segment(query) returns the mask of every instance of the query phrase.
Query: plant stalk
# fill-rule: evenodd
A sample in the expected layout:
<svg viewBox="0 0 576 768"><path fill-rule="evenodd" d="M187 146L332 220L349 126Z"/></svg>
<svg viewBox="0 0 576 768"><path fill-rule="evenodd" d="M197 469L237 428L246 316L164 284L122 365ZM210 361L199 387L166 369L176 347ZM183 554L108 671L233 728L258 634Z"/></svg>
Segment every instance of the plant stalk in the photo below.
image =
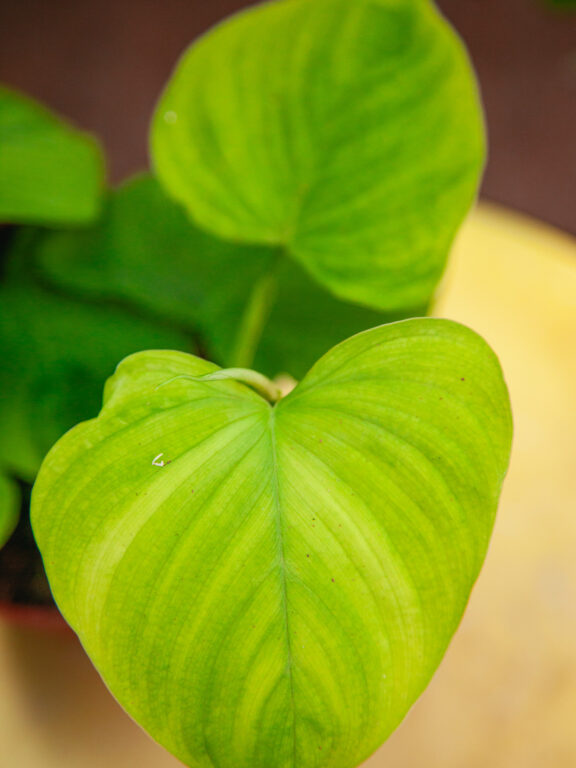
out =
<svg viewBox="0 0 576 768"><path fill-rule="evenodd" d="M231 356L231 367L238 368L250 368L253 364L256 352L275 300L278 281L278 268L281 256L280 251L273 261L268 272L261 277L255 284L245 309L236 339L234 350Z"/></svg>
<svg viewBox="0 0 576 768"><path fill-rule="evenodd" d="M283 394L281 389L277 384L261 374L253 370L240 368L230 368L220 370L197 378L198 381L218 381L233 380L241 382L249 386L257 392L266 400L273 405L280 400Z"/></svg>

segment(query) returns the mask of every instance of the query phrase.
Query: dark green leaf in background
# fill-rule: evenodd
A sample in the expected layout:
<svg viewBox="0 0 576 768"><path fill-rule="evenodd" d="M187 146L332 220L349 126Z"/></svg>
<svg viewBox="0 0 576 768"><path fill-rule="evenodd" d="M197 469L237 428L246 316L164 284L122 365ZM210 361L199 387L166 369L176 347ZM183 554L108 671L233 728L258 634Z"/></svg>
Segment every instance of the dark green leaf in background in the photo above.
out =
<svg viewBox="0 0 576 768"><path fill-rule="evenodd" d="M73 129L46 109L28 98L0 86L0 222L9 223L54 224L82 224L93 220L98 214L104 181L104 161L98 144L92 137Z"/></svg>
<svg viewBox="0 0 576 768"><path fill-rule="evenodd" d="M570 10L576 9L576 0L543 0L547 5L563 9L564 8Z"/></svg>
<svg viewBox="0 0 576 768"><path fill-rule="evenodd" d="M4 546L17 524L19 509L19 492L17 484L10 478L0 471L0 548Z"/></svg>
<svg viewBox="0 0 576 768"><path fill-rule="evenodd" d="M47 450L67 429L99 412L102 385L121 359L132 352L149 348L193 349L191 340L183 333L159 321L144 318L113 304L91 304L45 289L35 277L34 256L39 243L48 235L43 231L29 229L21 232L8 256L5 279L0 286L0 416L0 464L26 480L33 479Z"/></svg>
<svg viewBox="0 0 576 768"><path fill-rule="evenodd" d="M196 380L219 369L207 361L173 352L146 352L126 359L108 384L101 416L69 432L46 458L33 493L32 520L55 598L114 694L135 719L186 764L199 768L353 768L369 755L394 729L427 683L456 628L485 555L510 450L511 422L507 392L496 357L478 335L454 322L426 319L387 325L361 333L329 351L290 394L273 406L241 382Z"/></svg>
<svg viewBox="0 0 576 768"><path fill-rule="evenodd" d="M182 59L157 109L152 134L153 160L160 180L200 225L221 237L281 247L334 293L346 299L382 310L410 309L428 302L441 274L454 234L474 199L484 156L483 125L475 82L465 52L451 29L427 0L280 0L252 8L221 24L190 48Z"/></svg>
<svg viewBox="0 0 576 768"><path fill-rule="evenodd" d="M44 239L38 251L38 258L47 275L69 290L93 297L111 297L131 303L196 331L200 328L207 336L210 346L215 335L217 357L232 344L242 311L255 282L270 268L273 252L268 248L239 246L213 238L190 223L181 208L165 195L153 177L142 174L109 194L101 220L91 228L76 232L54 232Z"/></svg>
<svg viewBox="0 0 576 768"><path fill-rule="evenodd" d="M283 258L278 265L278 283L275 303L271 310L268 321L255 356L254 367L268 375L287 373L300 379L319 358L333 346L354 334L372 327L403 318L407 315L422 316L426 314L426 306L403 312L379 312L337 298L327 291L307 274L306 270L293 260Z"/></svg>
<svg viewBox="0 0 576 768"><path fill-rule="evenodd" d="M332 346L352 334L399 317L363 308L336 298L314 281L299 264L266 247L239 245L218 239L204 232L190 222L180 208L167 197L152 177L144 175L132 180L113 193L107 203L102 221L92 228L81 232L55 232L44 237L38 247L38 257L48 276L67 289L93 297L111 297L129 302L155 314L178 322L201 335L208 356L225 366L231 364L243 317L255 285L269 277L274 281L268 318L256 356L255 367L271 377L283 371L300 378L318 358ZM425 308L418 308L414 314L425 314Z"/></svg>

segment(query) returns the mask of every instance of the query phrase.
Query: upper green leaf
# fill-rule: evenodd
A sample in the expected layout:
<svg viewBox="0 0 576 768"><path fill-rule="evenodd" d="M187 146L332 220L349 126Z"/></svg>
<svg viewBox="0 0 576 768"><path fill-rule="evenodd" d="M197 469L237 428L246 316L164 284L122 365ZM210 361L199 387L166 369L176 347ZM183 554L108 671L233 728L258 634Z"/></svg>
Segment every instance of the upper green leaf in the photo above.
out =
<svg viewBox="0 0 576 768"><path fill-rule="evenodd" d="M484 557L509 456L511 423L507 392L497 360L485 343L470 330L446 320L413 320L369 330L340 344L321 359L293 392L274 406L239 381L205 379L217 366L197 358L173 352L146 352L126 358L107 386L102 415L70 431L49 454L33 493L33 523L55 598L114 694L136 720L187 765L226 768L352 768L367 756L391 733L428 681L458 623Z"/></svg>
<svg viewBox="0 0 576 768"><path fill-rule="evenodd" d="M181 323L200 335L208 357L225 366L232 364L243 317L249 310L250 298L258 282L269 280L273 282L269 310L253 365L269 376L286 371L298 378L302 377L315 361L331 347L352 334L397 318L337 299L309 276L299 264L270 248L243 245L221 240L206 233L190 222L180 207L165 195L153 177L143 174L114 191L107 201L102 219L93 227L81 231L49 233L38 245L38 258L48 275L61 285L97 298L110 297L126 300L155 314ZM425 308L414 309L415 314L425 314Z"/></svg>
<svg viewBox="0 0 576 768"><path fill-rule="evenodd" d="M19 508L19 495L18 488L15 482L0 471L0 548L2 548L12 533L17 524Z"/></svg>
<svg viewBox="0 0 576 768"><path fill-rule="evenodd" d="M323 284L341 297L380 309L393 310L427 303L440 276L451 241L475 195L484 155L483 126L474 79L460 42L429 0L279 0L249 10L222 24L190 48L181 61L157 109L152 134L153 157L160 180L202 226L225 238L282 246Z"/></svg>
<svg viewBox="0 0 576 768"><path fill-rule="evenodd" d="M143 318L113 304L90 304L47 289L36 279L34 256L46 233L31 229L22 231L10 251L5 266L8 273L0 288L0 352L2 359L0 370L0 463L25 480L32 480L49 448L67 430L82 420L97 414L100 407L102 386L119 361L128 354L154 346L187 350L194 348L190 339L183 333L159 321Z"/></svg>
<svg viewBox="0 0 576 768"><path fill-rule="evenodd" d="M98 213L104 178L104 165L100 147L91 136L76 131L43 107L16 92L0 87L0 222L46 224L68 223L72 224L90 222Z"/></svg>

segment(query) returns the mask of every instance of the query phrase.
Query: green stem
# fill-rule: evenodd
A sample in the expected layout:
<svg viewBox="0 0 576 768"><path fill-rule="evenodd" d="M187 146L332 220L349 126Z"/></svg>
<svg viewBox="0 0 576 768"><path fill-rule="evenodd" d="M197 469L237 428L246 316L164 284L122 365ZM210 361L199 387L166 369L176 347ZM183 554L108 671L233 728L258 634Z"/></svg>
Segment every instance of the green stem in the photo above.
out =
<svg viewBox="0 0 576 768"><path fill-rule="evenodd" d="M252 370L241 368L231 368L227 369L222 369L213 373L207 374L200 377L194 377L199 381L211 381L236 380L248 385L256 391L265 399L272 404L276 403L282 396L282 391L276 384L263 375Z"/></svg>
<svg viewBox="0 0 576 768"><path fill-rule="evenodd" d="M159 389L177 380L183 379L193 381L215 381L234 380L239 381L249 386L259 393L262 397L273 405L283 397L290 393L298 383L288 375L279 376L273 381L261 374L250 369L238 368L227 368L197 377L185 374L175 376L159 384L154 391Z"/></svg>
<svg viewBox="0 0 576 768"><path fill-rule="evenodd" d="M248 368L252 365L263 332L272 309L276 293L278 280L278 266L281 255L280 251L268 271L256 282L242 317L233 352L231 356L231 366L239 368Z"/></svg>

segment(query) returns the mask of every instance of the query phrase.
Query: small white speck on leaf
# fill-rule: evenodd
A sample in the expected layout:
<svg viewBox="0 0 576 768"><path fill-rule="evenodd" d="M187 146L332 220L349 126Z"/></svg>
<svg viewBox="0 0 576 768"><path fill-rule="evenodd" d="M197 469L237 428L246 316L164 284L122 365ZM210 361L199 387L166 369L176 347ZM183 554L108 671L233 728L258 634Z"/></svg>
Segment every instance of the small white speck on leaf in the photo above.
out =
<svg viewBox="0 0 576 768"><path fill-rule="evenodd" d="M159 453L152 461L152 465L155 466L160 467L164 467L166 462L162 459L163 453Z"/></svg>
<svg viewBox="0 0 576 768"><path fill-rule="evenodd" d="M178 114L174 111L170 110L170 111L165 112L163 118L166 123L172 125L176 123L178 119Z"/></svg>

